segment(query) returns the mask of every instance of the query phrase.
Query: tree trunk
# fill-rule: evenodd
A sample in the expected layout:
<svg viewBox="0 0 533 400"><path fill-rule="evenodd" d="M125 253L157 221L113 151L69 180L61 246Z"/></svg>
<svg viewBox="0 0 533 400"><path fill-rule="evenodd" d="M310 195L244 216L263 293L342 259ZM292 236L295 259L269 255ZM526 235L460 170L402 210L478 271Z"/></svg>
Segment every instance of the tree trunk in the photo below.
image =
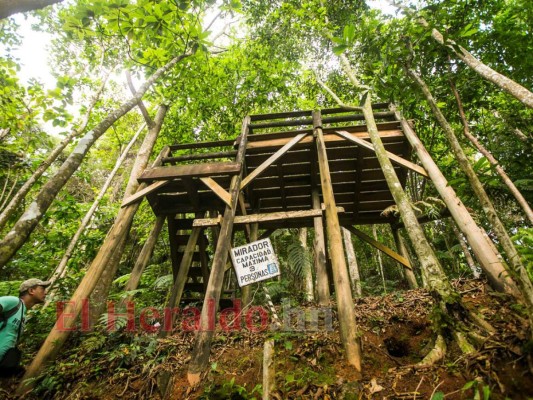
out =
<svg viewBox="0 0 533 400"><path fill-rule="evenodd" d="M488 279L492 287L500 291L506 292L517 298L521 296L519 291L506 269L496 248L487 235L476 223L464 205L446 179L418 137L409 123L398 113L394 107L391 107L396 114L396 118L401 121L401 125L404 133L417 154L424 168L425 168L437 190L446 204L454 220L461 231L465 236Z"/></svg>
<svg viewBox="0 0 533 400"><path fill-rule="evenodd" d="M58 157L67 146L86 129L93 109L96 103L99 99L105 87L109 74L107 74L102 83L96 92L82 120L81 124L77 129L73 129L69 135L65 137L39 166L32 175L20 188L0 215L0 230L4 228L9 219L21 204L32 187L42 175Z"/></svg>
<svg viewBox="0 0 533 400"><path fill-rule="evenodd" d="M424 81L413 70L409 69L408 72L423 92L430 106L450 143L453 152L461 168L467 177L472 188L479 200L485 213L495 232L512 268L511 275L516 277L520 289L526 303L525 302L533 327L533 285L515 247L497 213L491 201L469 162L454 133L453 130L438 107L436 102Z"/></svg>
<svg viewBox="0 0 533 400"><path fill-rule="evenodd" d="M305 298L307 302L314 302L314 296L313 279L311 267L310 263L306 262L305 265L305 269L303 272L303 278ZM308 250L307 243L307 228L300 228L299 233L299 240L306 255Z"/></svg>
<svg viewBox="0 0 533 400"><path fill-rule="evenodd" d="M533 224L533 211L526 200L498 162L494 157L478 140L470 131L469 124L466 117L461 99L457 89L453 81L450 80L450 85L456 99L460 116L463 126L463 133L467 138L476 148L480 153L484 155L489 162L494 168L517 201L524 211L530 223Z"/></svg>
<svg viewBox="0 0 533 400"><path fill-rule="evenodd" d="M168 109L167 105L160 105L154 120L146 121L150 128L144 139L142 144L137 153L137 157L130 173L130 177L123 198L125 199L133 195L139 189L140 185L137 179L144 171L148 165L149 159L158 136ZM95 307L95 312L93 316L96 318L104 311L107 298L121 259L125 244L124 241L123 246L115 248L113 254L107 262L106 268L93 292L91 299ZM127 219L129 221L125 232L119 233L125 237L128 235L135 214L142 201L138 202L128 207L121 208L115 220Z"/></svg>
<svg viewBox="0 0 533 400"><path fill-rule="evenodd" d="M483 63L461 46L449 39L445 40L442 34L437 30L433 28L431 30L431 35L433 39L450 50L466 64L483 78L493 83L516 98L525 105L533 109L533 93L516 82L492 69ZM429 28L428 22L424 19L420 17L419 22L424 27Z"/></svg>
<svg viewBox="0 0 533 400"><path fill-rule="evenodd" d="M0 268L4 267L7 262L12 258L29 237L55 198L58 193L77 169L92 146L100 136L120 118L137 105L147 90L165 73L181 60L191 54L187 53L176 57L164 66L158 69L140 88L135 95L121 106L113 111L82 138L78 144L53 177L42 187L37 196L11 230L0 243Z"/></svg>
<svg viewBox="0 0 533 400"><path fill-rule="evenodd" d="M413 270L414 266L404 242L403 238L400 234L398 229L394 229L391 225L391 228L396 247L399 253L408 260L411 267L410 269L402 266L403 268L406 280L410 289L416 289L419 287Z"/></svg>
<svg viewBox="0 0 533 400"><path fill-rule="evenodd" d="M376 250L374 250L377 258L380 274L382 278L382 282L385 295L387 292L386 283L384 274L384 270L382 261L381 252ZM373 223L372 228L374 240L378 241L376 225L374 224Z"/></svg>
<svg viewBox="0 0 533 400"><path fill-rule="evenodd" d="M0 0L0 19L6 18L14 14L24 12L41 9L50 5L62 2L62 0Z"/></svg>
<svg viewBox="0 0 533 400"><path fill-rule="evenodd" d="M344 244L347 257L350 280L352 291L355 297L362 297L362 290L360 277L358 265L356 256L351 238L351 233L346 229L342 227Z"/></svg>
<svg viewBox="0 0 533 400"><path fill-rule="evenodd" d="M362 102L363 110L368 131L378 159L390 190L397 205L399 210L407 232L420 263L430 290L438 293L441 301L452 304L458 300L458 296L450 284L437 258L427 240L414 212L407 196L403 190L392 165L387 155L379 134L373 115L370 101L367 94Z"/></svg>
<svg viewBox="0 0 533 400"><path fill-rule="evenodd" d="M69 260L81 236L85 230L111 183L122 164L126 158L131 148L146 125L144 123L138 130L121 155L117 160L113 169L108 176L105 182L90 208L82 220L78 229L71 240L64 255L49 280L53 283L57 278L65 275L66 267ZM51 298L54 296L50 293L47 297Z"/></svg>
<svg viewBox="0 0 533 400"><path fill-rule="evenodd" d="M10 128L3 128L5 129L0 129L0 142L2 142L7 136L10 132Z"/></svg>
<svg viewBox="0 0 533 400"><path fill-rule="evenodd" d="M25 373L23 380L17 391L18 396L23 394L35 384L27 379L36 377L46 363L55 357L70 334L69 328L73 327L82 308L82 300L86 300L94 289L106 265L110 251L126 236L122 233L129 228L131 218L117 219L115 223L82 281L76 290L70 302L65 308L62 314L58 316L58 320ZM173 59L163 67L159 69L140 87L135 96L98 125L99 131L111 125L111 119L115 120L137 104L148 89L156 80L182 59L191 55L191 53L186 53ZM78 146L84 155L87 151L82 141ZM157 114L165 114L167 106L162 106ZM138 208L138 206L132 205L124 209L131 210ZM72 316L63 321L63 315Z"/></svg>
<svg viewBox="0 0 533 400"><path fill-rule="evenodd" d="M451 222L451 226L454 233L463 251L468 266L472 272L475 279L478 279L480 276L480 272L478 268L475 264L474 260L468 248L466 241L457 227L455 223Z"/></svg>
<svg viewBox="0 0 533 400"><path fill-rule="evenodd" d="M6 203L9 199L16 186L18 182L18 177L14 179L13 183L7 194L5 194L5 191L9 182L9 172L8 174L5 181L4 186L2 193L1 199L3 200L1 206L0 204L0 209L4 209ZM2 227L0 227L1 231Z"/></svg>

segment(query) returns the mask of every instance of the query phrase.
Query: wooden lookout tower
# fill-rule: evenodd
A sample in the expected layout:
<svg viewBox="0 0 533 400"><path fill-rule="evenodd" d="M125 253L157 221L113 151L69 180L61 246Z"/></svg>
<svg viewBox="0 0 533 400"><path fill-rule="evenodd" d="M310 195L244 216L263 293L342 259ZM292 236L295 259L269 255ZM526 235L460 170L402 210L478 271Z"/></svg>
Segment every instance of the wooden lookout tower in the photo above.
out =
<svg viewBox="0 0 533 400"><path fill-rule="evenodd" d="M339 108L314 111L301 111L249 116L244 119L241 133L236 139L175 145L164 148L152 167L144 172L139 179L146 187L125 201L123 207L146 197L158 219L167 218L174 280L168 307L176 307L184 298L184 293L196 293L196 299L204 299L199 329L189 369L190 374L198 376L208 364L214 318L208 304L218 304L233 274L228 258L235 230L243 230L248 242L267 237L276 230L282 228L314 227L316 291L319 303L327 304L333 287L339 317L341 337L348 360L360 359L356 336L355 315L343 248L341 231L343 227L388 255L404 266L406 278L416 282L403 246L397 234L398 218L382 212L396 203L389 188L399 184L385 179L383 161L376 156L374 136L371 141L364 114ZM451 189L409 124L390 105L374 104L371 111L377 124L379 138L394 168L400 187L405 187L408 172L416 173L440 183L436 187L454 218L469 241L482 267L499 262L487 248L487 242L464 206ZM391 224L400 254L368 237L354 226L366 224ZM412 148L416 150L424 168L410 161ZM243 305L248 304L250 290L246 286L242 291ZM208 235L213 241L214 254L208 255ZM500 278L487 273L489 280L496 284ZM210 235L205 234L206 229L212 230Z"/></svg>

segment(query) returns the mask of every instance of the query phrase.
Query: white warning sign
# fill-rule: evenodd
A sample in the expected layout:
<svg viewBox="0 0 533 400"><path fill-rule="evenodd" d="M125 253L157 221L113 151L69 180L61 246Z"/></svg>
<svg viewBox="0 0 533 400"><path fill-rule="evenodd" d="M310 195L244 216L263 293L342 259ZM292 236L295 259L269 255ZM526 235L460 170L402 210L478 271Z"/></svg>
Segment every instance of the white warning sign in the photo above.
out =
<svg viewBox="0 0 533 400"><path fill-rule="evenodd" d="M279 265L270 240L271 239L267 238L231 249L231 255L240 287L244 286L280 275Z"/></svg>

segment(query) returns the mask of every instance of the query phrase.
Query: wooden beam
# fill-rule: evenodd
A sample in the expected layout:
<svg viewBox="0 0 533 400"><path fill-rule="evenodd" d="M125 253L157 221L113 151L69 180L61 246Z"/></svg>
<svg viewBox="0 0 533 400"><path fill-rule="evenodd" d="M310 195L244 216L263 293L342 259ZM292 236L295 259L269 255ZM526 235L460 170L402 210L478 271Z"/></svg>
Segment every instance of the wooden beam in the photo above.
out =
<svg viewBox="0 0 533 400"><path fill-rule="evenodd" d="M228 254L230 249L235 215L238 204L238 196L240 192L242 173L242 167L245 155L250 118L246 117L243 122L238 151L236 159L240 171L233 178L230 186L231 206L226 206L214 255L208 285L206 291L199 323L199 329L196 334L190 361L188 368L188 380L190 385L195 385L200 382L202 374L208 365L212 340L215 330L215 317L213 309L219 302L222 290L225 268L228 258Z"/></svg>
<svg viewBox="0 0 533 400"><path fill-rule="evenodd" d="M164 181L159 181L147 186L133 195L125 199L121 205L121 208L125 207L138 201L139 201L147 195L164 186L168 184L171 180L162 180Z"/></svg>
<svg viewBox="0 0 533 400"><path fill-rule="evenodd" d="M219 197L226 205L231 206L231 197L229 193L213 179L209 177L203 177L199 179Z"/></svg>
<svg viewBox="0 0 533 400"><path fill-rule="evenodd" d="M293 146L300 142L308 133L303 133L296 136L277 151L245 178L242 180L241 187L242 191L251 181L262 173L271 165L290 150Z"/></svg>
<svg viewBox="0 0 533 400"><path fill-rule="evenodd" d="M231 175L237 174L240 172L241 166L239 162L217 162L215 163L210 163L194 164L170 166L158 167L147 170L138 178L138 181L142 182L154 180L165 180L184 177L199 177L230 174Z"/></svg>
<svg viewBox="0 0 533 400"><path fill-rule="evenodd" d="M192 261L198 239L201 232L201 228L193 228L190 236L187 245L180 263L178 274L175 278L170 298L168 302L167 307L170 309L177 307L181 299L186 282L188 278L188 274ZM159 337L167 337L173 329L161 329ZM171 313L171 320L174 321L174 313Z"/></svg>
<svg viewBox="0 0 533 400"><path fill-rule="evenodd" d="M390 160L395 163L411 170L427 178L429 178L428 174L424 168L405 159L393 153L386 151L386 153ZM369 150L375 153L374 146L370 143L355 136L345 131L335 131L338 135L355 144L359 146Z"/></svg>
<svg viewBox="0 0 533 400"><path fill-rule="evenodd" d="M323 212L321 209L310 209L312 210L290 211L285 211L269 213L251 214L243 216L236 216L234 219L234 225L245 224L258 223L270 221L285 220L292 219L321 217ZM193 227L206 227L218 225L222 220L219 218L206 218L202 219L195 219L193 223ZM344 208L340 207L336 207L336 212L340 213L344 212Z"/></svg>
<svg viewBox="0 0 533 400"><path fill-rule="evenodd" d="M274 148L282 146L288 143L291 139L287 138L271 138L273 139L262 140L258 140L248 143L247 150L253 150L257 151L257 149ZM399 129L392 129L384 131L380 131L380 135L384 138L405 138L401 130ZM334 133L337 131L333 130L331 134L324 134L324 139L325 143L333 143L344 142L345 139ZM297 147L304 147L313 143L313 137L307 137L302 139ZM366 131L354 133L361 138L369 138L369 134ZM257 137L261 137L264 135L257 135ZM334 130L339 128L330 128Z"/></svg>
<svg viewBox="0 0 533 400"><path fill-rule="evenodd" d="M333 274L335 285L335 290L340 328L340 336L345 352L346 359L357 371L361 371L361 363L362 359L361 348L357 338L357 329L353 301L345 258L341 232L335 201L331 179L324 137L321 126L321 121L320 112L313 112L314 139L316 139L316 143L323 199L325 206L327 233L331 255Z"/></svg>
<svg viewBox="0 0 533 400"><path fill-rule="evenodd" d="M243 216L247 216L246 206L244 198L243 192L240 192L239 195L238 200L240 209ZM256 239L252 240L251 237L251 231L250 227L247 223L245 226L245 235L248 242L254 241Z"/></svg>
<svg viewBox="0 0 533 400"><path fill-rule="evenodd" d="M191 177L184 177L183 176L182 181L187 192L188 202L193 205L194 208L197 209L199 208L198 182Z"/></svg>
<svg viewBox="0 0 533 400"><path fill-rule="evenodd" d="M170 157L166 157L162 159L162 164L198 160L205 159L228 158L233 158L238 153L234 150L230 150L232 151L214 152L202 153L190 154L178 156Z"/></svg>
<svg viewBox="0 0 533 400"><path fill-rule="evenodd" d="M324 228L322 213L321 215L314 218L313 221L313 225L315 232L313 246L314 260L316 275L316 285L318 301L319 304L324 306L330 304L330 297L329 280L327 271L326 252L326 248ZM321 210L318 186L312 189L312 201L314 210Z"/></svg>
<svg viewBox="0 0 533 400"><path fill-rule="evenodd" d="M260 240L264 239L268 237L274 232L278 229L266 229L258 238L258 240Z"/></svg>
<svg viewBox="0 0 533 400"><path fill-rule="evenodd" d="M352 226L348 224L345 228L362 240L384 253L407 268L412 269L411 265L408 259L407 259L386 246L377 241L363 232Z"/></svg>
<svg viewBox="0 0 533 400"><path fill-rule="evenodd" d="M180 261L178 253L178 249L179 245L176 242L176 238L178 230L174 214L167 217L167 223L169 239L170 253L171 263L172 267L173 279L177 277L179 269L179 265Z"/></svg>

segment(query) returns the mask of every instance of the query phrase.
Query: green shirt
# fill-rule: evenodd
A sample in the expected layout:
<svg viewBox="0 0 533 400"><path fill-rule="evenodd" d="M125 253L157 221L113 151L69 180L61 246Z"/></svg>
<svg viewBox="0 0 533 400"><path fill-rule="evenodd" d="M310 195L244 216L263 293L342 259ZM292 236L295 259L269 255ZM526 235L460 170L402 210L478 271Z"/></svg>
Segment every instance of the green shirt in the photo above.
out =
<svg viewBox="0 0 533 400"><path fill-rule="evenodd" d="M20 324L24 322L24 316L26 312L26 308L23 301L18 311L7 320L7 323L4 329L0 330L0 360L3 358L8 349L15 347L17 343L17 338L19 331ZM20 300L18 297L10 296L0 297L0 304L2 307L4 313L14 308L19 304Z"/></svg>

